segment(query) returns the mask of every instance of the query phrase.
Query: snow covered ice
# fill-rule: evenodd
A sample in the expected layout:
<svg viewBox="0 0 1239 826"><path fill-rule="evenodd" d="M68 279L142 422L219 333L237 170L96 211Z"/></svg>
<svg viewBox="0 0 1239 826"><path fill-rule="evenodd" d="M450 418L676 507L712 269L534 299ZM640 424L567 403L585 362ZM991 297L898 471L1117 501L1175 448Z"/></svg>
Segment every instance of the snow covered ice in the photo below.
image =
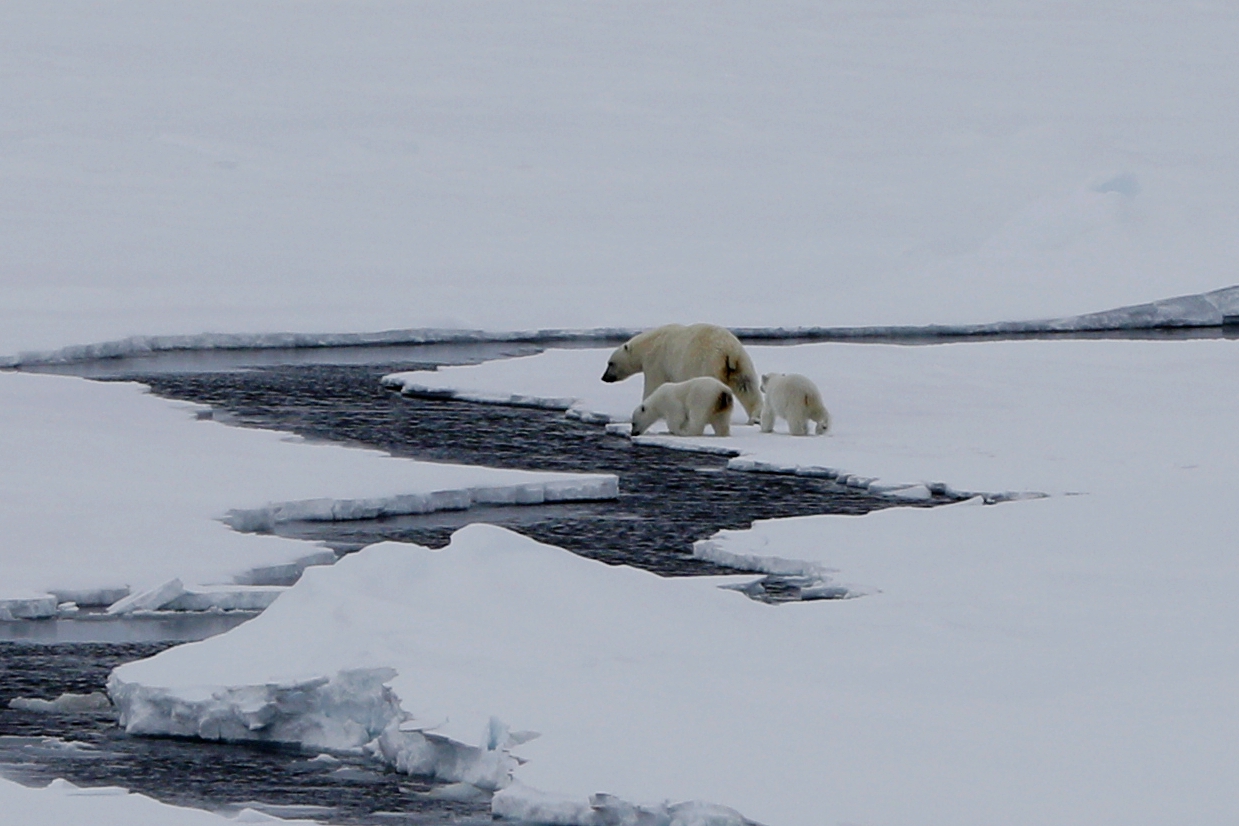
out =
<svg viewBox="0 0 1239 826"><path fill-rule="evenodd" d="M448 549L433 551L386 543L349 556L332 568L313 569L262 616L228 634L116 669L108 686L129 731L267 740L296 739L317 748L369 748L395 767L489 790L507 787L519 760L530 759L519 775L537 789L572 792L580 785L612 790L628 801L699 795L713 802L723 790L718 782L685 782L674 752L665 750L658 731L681 715L700 716L698 686L711 685L735 668L727 650L762 631L748 599L716 588L717 581L666 579L630 568L610 568L499 528L477 525L457 531ZM310 648L273 644L295 630L316 640ZM642 711L654 695L663 696L668 708L654 720ZM698 758L720 744L712 736L691 746ZM590 756L586 761L560 761L565 748ZM556 776L566 770L580 777L567 788ZM732 699L749 682L733 679ZM620 727L633 727L632 736L618 737ZM399 662L399 668L386 672L381 664Z"/></svg>
<svg viewBox="0 0 1239 826"><path fill-rule="evenodd" d="M293 6L74 0L54 14L33 0L14 0L0 10L0 69L13 91L0 150L0 355L51 351L138 336L205 336L181 343L302 342L404 329L632 328L705 320L733 327L977 324L1073 316L1231 286L1239 248L1239 161L1232 150L1239 114L1219 102L1236 98L1239 22L1230 6L1102 2L1079 8L967 1L942 10L908 2L830 4L684 2L664 9L558 1L476 15L474 7L442 2L374 7L313 0Z"/></svg>
<svg viewBox="0 0 1239 826"><path fill-rule="evenodd" d="M0 68L7 94L0 144L0 364L17 365L176 348L268 347L620 332L695 320L786 334L807 328L989 332L1214 325L1239 312L1234 263L1239 257L1239 83L1239 14L1227 4L835 3L542 4L487 7L459 3L278 5L16 0L0 5ZM759 368L805 373L821 387L837 433L812 442L739 429L731 439L646 439L738 453L733 469L813 473L910 499L939 489L1044 499L768 522L701 542L698 554L761 571L824 572L862 597L828 604L761 606L710 581L672 581L595 564L482 525L461 531L442 553L381 546L309 574L248 626L118 671L112 689L134 727L355 747L489 791L495 813L581 823L744 816L774 826L831 823L1227 823L1237 808L1234 655L1235 341L751 347ZM136 387L0 372L0 619L53 615L80 605L260 604L269 586L328 556L302 542L242 533L290 518L326 518L604 493L613 480L431 466L204 422ZM634 406L634 384L601 385L598 351L566 351L401 379L407 389L562 408L586 420L623 420ZM86 798L66 785L27 791L0 780L0 806L29 820L218 823L216 815L172 813L132 794ZM326 644L297 654L270 641L314 627ZM436 577L457 578L450 593L426 592Z"/></svg>

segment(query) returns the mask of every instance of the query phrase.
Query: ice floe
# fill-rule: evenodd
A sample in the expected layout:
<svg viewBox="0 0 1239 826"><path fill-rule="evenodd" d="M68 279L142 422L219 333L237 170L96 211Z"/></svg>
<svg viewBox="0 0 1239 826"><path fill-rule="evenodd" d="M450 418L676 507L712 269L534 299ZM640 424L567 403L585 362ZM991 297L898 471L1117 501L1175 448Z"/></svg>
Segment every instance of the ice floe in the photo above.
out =
<svg viewBox="0 0 1239 826"><path fill-rule="evenodd" d="M346 519L469 507L476 503L520 504L615 497L616 477L604 474L534 473L397 459L375 451L307 443L280 433L231 427L195 416L201 408L158 399L136 384L102 383L55 376L0 372L0 491L6 504L0 515L5 542L0 547L0 618L54 617L60 604L107 606L112 614L166 608L187 589L199 595L190 599L225 610L259 598L254 591L194 591L200 585L287 585L307 566L335 562L333 551L296 540L237 532L267 530L286 519Z"/></svg>
<svg viewBox="0 0 1239 826"><path fill-rule="evenodd" d="M11 699L8 704L10 708L22 710L61 714L72 714L106 712L112 711L112 705L106 694L98 691L85 694L65 693L53 700L20 697Z"/></svg>
<svg viewBox="0 0 1239 826"><path fill-rule="evenodd" d="M0 620L26 619L41 618L55 616L58 605L57 597L50 594L31 594L23 596L18 592L10 592L8 596L0 600Z"/></svg>
<svg viewBox="0 0 1239 826"><path fill-rule="evenodd" d="M203 585L185 589L171 600L160 607L168 610L181 611L255 611L265 609L281 594L286 590L286 586L208 585Z"/></svg>
<svg viewBox="0 0 1239 826"><path fill-rule="evenodd" d="M263 615L230 633L115 669L108 687L128 732L244 740L283 740L329 749L365 749L393 767L490 792L509 786L512 776L537 778L560 763L548 778L575 762L582 786L535 782L537 788L579 793L580 811L626 811L646 800L698 798L728 805L721 777L706 781L710 771L672 769L676 756L642 757L633 736L652 736L680 714L695 718L696 687L731 681L727 697L758 691L752 677L737 673L724 652L761 629L746 625L766 608L716 586L735 580L667 580L635 569L607 567L499 528L477 525L457 531L450 546L440 552L386 543L346 557L335 567L312 569ZM591 760L561 763L554 755L588 746ZM293 628L313 646L276 645ZM657 696L667 705L654 719L646 716ZM589 802L600 789L619 796ZM612 740L625 727L634 727L633 735Z"/></svg>

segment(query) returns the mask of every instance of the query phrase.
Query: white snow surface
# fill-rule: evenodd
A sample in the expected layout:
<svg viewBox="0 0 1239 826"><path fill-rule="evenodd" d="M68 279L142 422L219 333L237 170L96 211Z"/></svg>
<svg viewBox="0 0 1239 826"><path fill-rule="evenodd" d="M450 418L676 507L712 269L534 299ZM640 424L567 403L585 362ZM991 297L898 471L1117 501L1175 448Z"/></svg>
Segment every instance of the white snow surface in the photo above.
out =
<svg viewBox="0 0 1239 826"><path fill-rule="evenodd" d="M826 344L752 350L759 369L796 370L817 380L835 417L836 436L793 437L780 433L682 441L735 444L766 460L810 467L838 464L883 478L949 482L960 488L1042 490L1052 495L1037 500L770 521L698 543L699 555L757 571L826 572L859 598L777 606L756 603L710 579L672 580L583 560L496 528L472 525L442 551L409 553L385 544L308 575L260 618L223 636L117 669L111 688L122 714L130 703L153 728L236 715L232 694L250 692L262 708L279 709L279 688L391 667L399 674L388 683L411 720L381 736L375 752L393 764L493 786L510 770L517 782L495 796L495 812L553 812L558 822L591 823L590 794L611 793L624 805L695 800L725 806L761 823L987 824L1224 822L1239 804L1230 769L1239 759L1239 693L1233 666L1238 572L1233 481L1239 473L1239 343L1222 339L1174 342L1042 341L911 347ZM442 373L446 386L584 399L588 410L621 411L640 395L640 381L602 385L603 351L552 351L536 357ZM428 749L422 730L449 738L471 752ZM283 644L293 632L316 641L302 651ZM344 712L317 704L314 713L330 719Z"/></svg>
<svg viewBox="0 0 1239 826"><path fill-rule="evenodd" d="M530 502L615 496L614 476L523 472L396 459L380 452L309 443L283 433L238 428L196 418L196 407L158 399L137 384L103 383L53 376L0 372L0 559L0 611L15 617L54 614L57 602L109 603L130 591L133 598L149 591L167 598L133 604L132 609L157 608L194 585L259 584L264 572L293 573L299 565L335 560L333 552L303 541L240 533L220 520L262 528L281 518L344 518L467 507L473 502ZM202 596L222 607L247 599L237 590L232 596Z"/></svg>
<svg viewBox="0 0 1239 826"><path fill-rule="evenodd" d="M223 826L245 824L284 823L310 825L316 821L300 820L285 820L270 816L253 809L243 809L231 818L201 810L169 805L119 787L79 787L63 779L56 779L44 788L31 788L0 778L0 810L8 824L59 824L78 823L96 826Z"/></svg>
<svg viewBox="0 0 1239 826"><path fill-rule="evenodd" d="M736 327L979 323L1070 316L1234 285L1239 248L1239 109L1222 104L1239 96L1239 11L1227 3L1096 2L1083 5L961 0L943 6L896 0L819 4L698 0L661 6L563 0L494 6L469 2L306 2L11 0L0 7L0 75L6 77L0 147L0 355L140 337L179 336L190 346L332 340L330 335L412 328L503 330L648 326L701 319Z"/></svg>

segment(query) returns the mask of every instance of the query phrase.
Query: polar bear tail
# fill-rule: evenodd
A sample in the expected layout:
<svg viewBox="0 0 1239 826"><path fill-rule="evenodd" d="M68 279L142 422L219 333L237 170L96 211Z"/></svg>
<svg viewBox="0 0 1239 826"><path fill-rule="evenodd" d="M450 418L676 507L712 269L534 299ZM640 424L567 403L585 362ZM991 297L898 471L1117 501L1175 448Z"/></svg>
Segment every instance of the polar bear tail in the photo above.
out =
<svg viewBox="0 0 1239 826"><path fill-rule="evenodd" d="M728 389L720 391L713 410L714 413L721 413L730 411L733 405L733 395Z"/></svg>

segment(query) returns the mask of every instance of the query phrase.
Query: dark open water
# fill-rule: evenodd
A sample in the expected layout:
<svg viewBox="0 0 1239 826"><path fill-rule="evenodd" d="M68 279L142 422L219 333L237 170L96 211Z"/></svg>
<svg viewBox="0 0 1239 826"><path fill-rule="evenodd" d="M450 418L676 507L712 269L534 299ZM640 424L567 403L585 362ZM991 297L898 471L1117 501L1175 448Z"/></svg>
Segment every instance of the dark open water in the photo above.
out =
<svg viewBox="0 0 1239 826"><path fill-rule="evenodd" d="M666 575L718 574L731 571L691 558L692 543L725 528L747 528L754 520L822 513L861 514L893 503L822 479L725 471L727 457L635 444L625 437L605 434L603 426L568 419L559 411L402 396L379 386L380 376L411 365L351 366L314 365L256 370L145 377L159 395L213 405L219 417L239 424L292 431L304 437L379 448L397 456L517 469L613 473L620 478L620 497L615 501L503 507L358 522L288 524L277 529L285 535L324 540L342 551L387 539L441 547L458 526L475 520L501 524L532 537L607 563L632 565Z"/></svg>

